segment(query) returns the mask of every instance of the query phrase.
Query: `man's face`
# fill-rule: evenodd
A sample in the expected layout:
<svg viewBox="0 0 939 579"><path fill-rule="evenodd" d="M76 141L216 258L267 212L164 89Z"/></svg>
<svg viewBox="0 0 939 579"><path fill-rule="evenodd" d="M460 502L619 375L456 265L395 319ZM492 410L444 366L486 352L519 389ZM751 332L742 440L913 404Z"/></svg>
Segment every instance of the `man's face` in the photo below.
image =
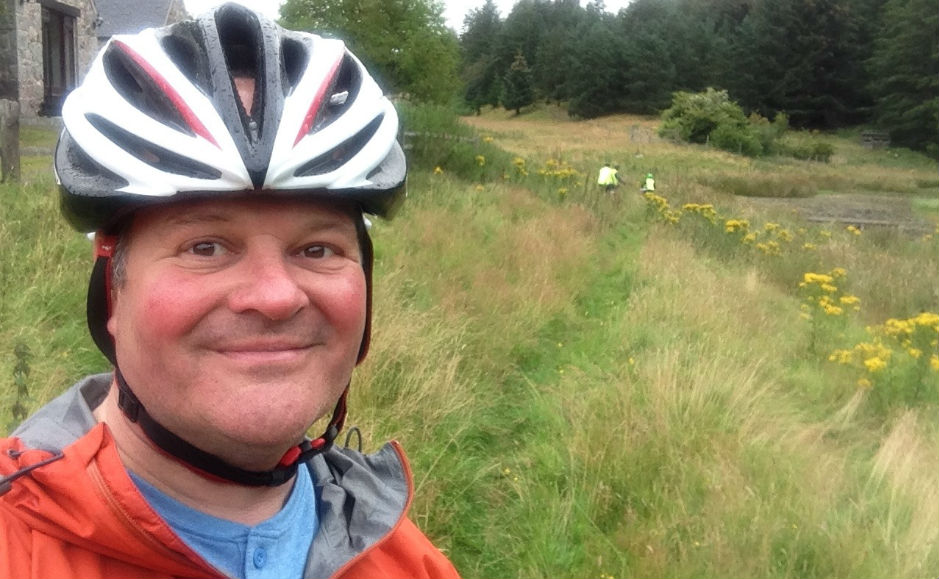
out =
<svg viewBox="0 0 939 579"><path fill-rule="evenodd" d="M297 442L314 420L330 412L350 379L364 332L366 309L366 285L355 224L349 214L321 205L295 201L226 200L193 202L139 212L126 235L125 277L115 294L108 330L114 336L119 367L137 396L155 419L187 440L238 465L240 451L284 450Z"/></svg>

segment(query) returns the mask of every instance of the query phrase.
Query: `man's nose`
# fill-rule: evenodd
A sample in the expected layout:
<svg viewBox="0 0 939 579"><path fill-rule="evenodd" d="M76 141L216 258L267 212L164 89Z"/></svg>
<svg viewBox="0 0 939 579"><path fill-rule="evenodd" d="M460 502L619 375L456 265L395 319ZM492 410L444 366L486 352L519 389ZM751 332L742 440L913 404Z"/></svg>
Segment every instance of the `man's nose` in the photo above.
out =
<svg viewBox="0 0 939 579"><path fill-rule="evenodd" d="M284 320L289 319L309 303L308 296L302 289L296 276L299 272L292 268L286 255L278 251L250 251L240 262L238 268L239 281L229 297L229 307L234 311L240 313L255 310L271 320Z"/></svg>

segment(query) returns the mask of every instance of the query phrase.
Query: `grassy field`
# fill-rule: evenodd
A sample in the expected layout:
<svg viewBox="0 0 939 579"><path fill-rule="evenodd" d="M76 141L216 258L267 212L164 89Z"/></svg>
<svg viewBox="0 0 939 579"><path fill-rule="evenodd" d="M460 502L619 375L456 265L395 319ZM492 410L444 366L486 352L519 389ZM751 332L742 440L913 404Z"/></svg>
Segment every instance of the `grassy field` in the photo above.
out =
<svg viewBox="0 0 939 579"><path fill-rule="evenodd" d="M374 224L377 263L373 349L354 380L349 423L362 429L367 450L394 436L411 454L417 490L412 516L468 577L746 577L839 578L934 577L939 566L939 398L937 332L929 315L939 312L935 226L939 220L937 163L905 151L862 149L851 135L790 135L831 141L837 151L829 164L783 159L756 160L657 140L655 120L624 116L576 123L549 106L519 117L498 110L464 120L480 135L459 164L453 157L411 171L409 200L395 221ZM0 352L0 405L9 424L104 362L84 333L83 302L91 246L57 218L55 186L38 159L24 170L24 186L0 185ZM610 197L593 186L597 167L608 160L618 164L627 184ZM639 196L637 182L648 170L656 173L657 199ZM895 225L853 224L886 213ZM864 199L877 199L884 211L864 210ZM752 182L774 201L753 196Z"/></svg>

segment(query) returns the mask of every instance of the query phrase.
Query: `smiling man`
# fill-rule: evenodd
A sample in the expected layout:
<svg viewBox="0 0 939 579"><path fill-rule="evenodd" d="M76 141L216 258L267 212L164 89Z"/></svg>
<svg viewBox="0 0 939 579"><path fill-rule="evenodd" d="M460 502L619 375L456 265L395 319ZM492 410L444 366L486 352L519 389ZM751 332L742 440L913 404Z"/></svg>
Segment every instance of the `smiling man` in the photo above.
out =
<svg viewBox="0 0 939 579"><path fill-rule="evenodd" d="M370 333L372 248L363 212L388 217L403 197L406 169L397 135L397 114L358 60L339 41L283 30L259 14L233 3L172 27L112 39L63 107L64 130L54 159L66 218L80 231L95 231L96 261L89 286L87 318L93 339L114 366L113 372L87 377L26 421L2 445L0 468L0 577L456 577L455 569L406 516L413 485L402 450L393 443L368 456L331 444L344 423L346 394L356 365L366 356ZM324 431L306 435L316 421L331 416Z"/></svg>

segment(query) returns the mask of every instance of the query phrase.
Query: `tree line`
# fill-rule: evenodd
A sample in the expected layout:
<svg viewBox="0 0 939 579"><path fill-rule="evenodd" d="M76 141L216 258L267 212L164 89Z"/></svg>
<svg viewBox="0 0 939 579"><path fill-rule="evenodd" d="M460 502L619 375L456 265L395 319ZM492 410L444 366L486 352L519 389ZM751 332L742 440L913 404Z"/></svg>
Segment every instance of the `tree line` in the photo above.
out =
<svg viewBox="0 0 939 579"><path fill-rule="evenodd" d="M386 89L424 101L447 103L457 100L468 110L478 111L485 105L517 110L538 100L556 103L578 119L616 113L657 114L670 106L674 93L724 89L746 111L770 118L783 111L793 127L827 129L866 124L887 130L895 144L921 150L939 151L939 8L935 0L635 0L616 15L607 13L601 0L582 7L577 0L519 0L504 19L492 0L466 14L460 36L445 26L441 5L433 0L287 0L280 12L285 25L332 31L348 40L353 50L377 69Z"/></svg>

